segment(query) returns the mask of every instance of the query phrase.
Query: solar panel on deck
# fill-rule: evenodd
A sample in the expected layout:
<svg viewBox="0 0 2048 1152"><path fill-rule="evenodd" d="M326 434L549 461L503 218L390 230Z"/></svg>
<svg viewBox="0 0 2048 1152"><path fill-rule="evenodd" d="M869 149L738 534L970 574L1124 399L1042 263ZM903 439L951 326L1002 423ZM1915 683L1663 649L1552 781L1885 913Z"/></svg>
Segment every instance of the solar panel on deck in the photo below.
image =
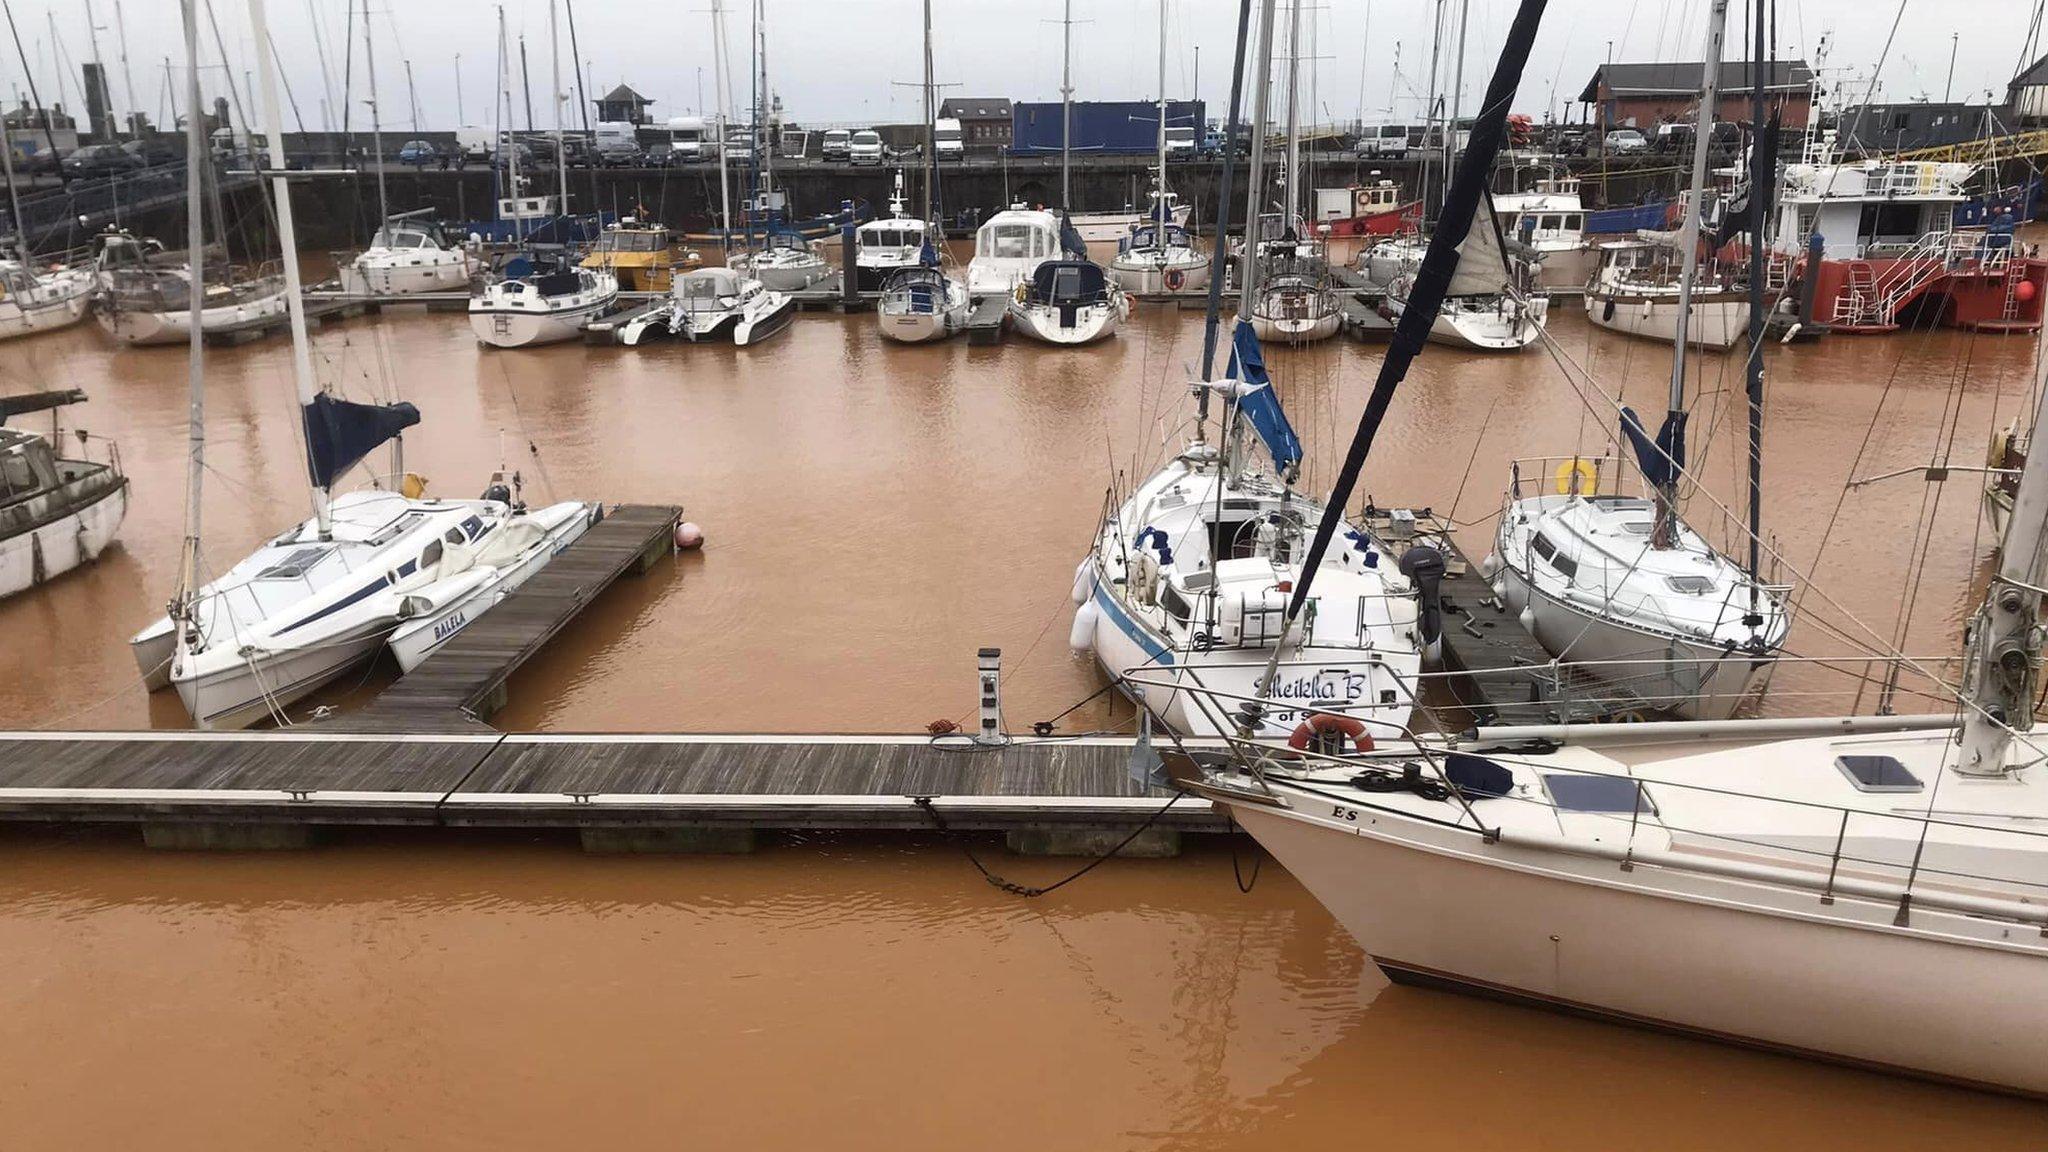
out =
<svg viewBox="0 0 2048 1152"><path fill-rule="evenodd" d="M1556 807L1563 811L1598 813L1626 813L1639 810L1644 813L1654 813L1655 808L1637 780L1620 777L1559 773L1543 775L1543 781Z"/></svg>
<svg viewBox="0 0 2048 1152"><path fill-rule="evenodd" d="M1844 755L1836 758L1837 766L1859 790L1870 792L1913 792L1921 790L1922 782L1896 758L1888 755Z"/></svg>

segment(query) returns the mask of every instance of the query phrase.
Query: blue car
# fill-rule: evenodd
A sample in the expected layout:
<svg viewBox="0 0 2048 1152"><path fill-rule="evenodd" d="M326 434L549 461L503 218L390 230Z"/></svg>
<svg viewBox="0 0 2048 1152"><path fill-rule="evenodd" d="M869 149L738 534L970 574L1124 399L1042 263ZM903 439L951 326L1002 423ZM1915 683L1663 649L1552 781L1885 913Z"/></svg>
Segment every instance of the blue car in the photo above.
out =
<svg viewBox="0 0 2048 1152"><path fill-rule="evenodd" d="M415 140L405 143L398 154L398 158L401 163L411 165L426 165L438 161L439 153L431 143L421 140Z"/></svg>

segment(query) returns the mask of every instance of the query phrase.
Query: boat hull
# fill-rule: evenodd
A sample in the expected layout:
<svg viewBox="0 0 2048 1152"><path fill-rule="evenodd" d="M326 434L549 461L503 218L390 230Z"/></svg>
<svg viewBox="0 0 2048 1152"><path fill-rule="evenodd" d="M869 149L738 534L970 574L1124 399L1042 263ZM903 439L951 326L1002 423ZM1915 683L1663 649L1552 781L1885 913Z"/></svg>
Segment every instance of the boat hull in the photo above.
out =
<svg viewBox="0 0 2048 1152"><path fill-rule="evenodd" d="M1588 609L1564 603L1538 590L1532 601L1530 584L1519 570L1505 566L1498 576L1501 598L1510 613L1520 615L1528 608L1531 631L1546 650L1562 660L1587 664L1586 672L1662 710L1693 720L1726 720L1767 686L1775 661L1710 644L1682 640L1668 634L1631 627Z"/></svg>
<svg viewBox="0 0 2048 1152"><path fill-rule="evenodd" d="M1088 305L1072 308L1070 323L1060 307L1017 303L1012 301L1009 311L1012 321L1021 332L1044 342L1062 345L1084 345L1115 335L1126 308L1121 302Z"/></svg>
<svg viewBox="0 0 2048 1152"><path fill-rule="evenodd" d="M12 339L65 328L80 322L89 310L91 285L87 281L75 293L47 303L26 306L14 300L0 301L0 340Z"/></svg>
<svg viewBox="0 0 2048 1152"><path fill-rule="evenodd" d="M1164 262L1142 259L1129 259L1119 256L1110 265L1111 278L1124 292L1142 295L1160 295L1178 292L1194 292L1206 289L1210 278L1210 263L1206 258L1180 262Z"/></svg>
<svg viewBox="0 0 2048 1152"><path fill-rule="evenodd" d="M465 253L455 251L426 249L413 253L391 252L369 252L360 255L340 271L339 279L343 293L355 295L393 296L466 291L470 288L472 265Z"/></svg>
<svg viewBox="0 0 2048 1152"><path fill-rule="evenodd" d="M1588 291L1585 297L1586 314L1594 325L1624 334L1669 343L1676 342L1677 298L1634 297ZM1722 293L1695 294L1687 330L1687 346L1723 351L1735 345L1746 333L1748 306L1746 297Z"/></svg>
<svg viewBox="0 0 2048 1152"><path fill-rule="evenodd" d="M184 343L190 339L190 312L186 310L154 311L103 308L96 311L98 321L105 332L121 343L138 346L146 346ZM283 318L288 312L287 294L281 292L252 300L200 310L200 324L203 334L225 331Z"/></svg>
<svg viewBox="0 0 2048 1152"><path fill-rule="evenodd" d="M96 501L35 528L0 541L0 599L17 594L96 560L116 537L124 519L128 500L127 484L118 482Z"/></svg>
<svg viewBox="0 0 2048 1152"><path fill-rule="evenodd" d="M1324 340L1332 336L1338 331L1341 321L1341 312L1331 311L1323 315L1298 317L1253 315L1251 323L1261 343L1300 343Z"/></svg>
<svg viewBox="0 0 2048 1152"><path fill-rule="evenodd" d="M392 634L387 642L403 674L411 672L448 641L547 566L554 556L580 538L594 524L597 507L592 505L585 514L570 518L548 533L545 547L536 547L522 563L507 567L466 596L439 607L432 615L407 620Z"/></svg>
<svg viewBox="0 0 2048 1152"><path fill-rule="evenodd" d="M878 328L883 338L902 343L919 343L940 341L948 338L966 326L969 310L965 303L955 308L926 312L878 312Z"/></svg>
<svg viewBox="0 0 2048 1152"><path fill-rule="evenodd" d="M1129 235L1133 227L1147 222L1150 214L1144 209L1118 213L1071 213L1066 221L1085 242L1114 243ZM1177 204L1170 211L1172 224L1185 227L1192 214L1192 204Z"/></svg>
<svg viewBox="0 0 2048 1152"><path fill-rule="evenodd" d="M277 712L361 665L382 647L397 621L380 616L316 644L243 660L190 679L172 676L173 685L199 728L211 730L231 730L244 728L273 719Z"/></svg>
<svg viewBox="0 0 2048 1152"><path fill-rule="evenodd" d="M574 308L551 311L471 308L469 316L472 329L479 343L496 348L530 347L571 340L579 337L585 324L608 311L613 301L606 299Z"/></svg>
<svg viewBox="0 0 2048 1152"><path fill-rule="evenodd" d="M1835 1061L2030 1094L2048 1093L2048 974L2039 952L1894 929L1895 905L1869 906L1845 897L1823 906L1814 893L1795 894L1731 880L1709 880L1647 867L1628 873L1611 862L1483 840L1473 832L1365 809L1339 827L1341 806L1285 789L1291 810L1225 801L1233 817L1326 907L1390 979L1405 984L1434 985ZM1694 891L1651 890L1630 880L1639 876Z"/></svg>

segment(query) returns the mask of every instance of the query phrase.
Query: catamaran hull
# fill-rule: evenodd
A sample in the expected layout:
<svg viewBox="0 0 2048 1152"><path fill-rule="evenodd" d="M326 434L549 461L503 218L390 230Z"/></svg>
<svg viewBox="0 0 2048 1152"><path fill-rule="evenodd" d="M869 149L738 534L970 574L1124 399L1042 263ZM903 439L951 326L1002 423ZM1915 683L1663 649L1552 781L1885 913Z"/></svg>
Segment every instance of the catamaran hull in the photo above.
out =
<svg viewBox="0 0 2048 1152"><path fill-rule="evenodd" d="M1640 866L1630 873L1614 862L1503 842L1487 845L1477 832L1329 802L1282 786L1291 809L1224 801L1232 816L1327 908L1388 978L1398 983L1437 986L1823 1059L2029 1094L2048 1094L2048 962L2022 945L2034 929L2013 927L2013 945L1958 941L1926 929L1941 915L1914 909L1915 933L1892 927L1896 904L1873 905L1736 881Z"/></svg>
<svg viewBox="0 0 2048 1152"><path fill-rule="evenodd" d="M402 673L410 673L448 641L541 571L557 554L580 538L594 524L598 508L592 504L585 513L568 519L548 533L545 547L535 547L523 562L499 570L494 578L476 587L470 594L440 606L431 616L409 619L392 634L388 643Z"/></svg>
<svg viewBox="0 0 2048 1152"><path fill-rule="evenodd" d="M64 328L78 323L88 313L90 301L90 286L88 282L74 294L48 303L25 305L16 301L0 301L0 340L11 339Z"/></svg>
<svg viewBox="0 0 2048 1152"><path fill-rule="evenodd" d="M1067 321L1060 307L1016 303L1012 302L1009 311L1012 321L1023 333L1045 342L1062 345L1084 345L1115 335L1125 311L1124 304L1095 304L1069 309L1071 322Z"/></svg>
<svg viewBox="0 0 2048 1152"><path fill-rule="evenodd" d="M274 718L281 710L357 667L381 648L397 622L386 616L367 621L344 633L281 652L251 656L197 677L173 678L173 683L198 728L213 730L229 730L245 728Z"/></svg>
<svg viewBox="0 0 2048 1152"><path fill-rule="evenodd" d="M1584 296L1588 318L1597 326L1628 335L1658 340L1668 344L1675 342L1678 307L1676 298L1631 297L1589 292ZM1717 293L1695 295L1687 331L1688 346L1724 350L1733 346L1746 334L1748 305L1746 297Z"/></svg>
<svg viewBox="0 0 2048 1152"><path fill-rule="evenodd" d="M1538 589L1530 616L1531 630L1545 649L1563 661L1586 664L1584 671L1652 708L1694 720L1726 720L1767 686L1775 660L1758 658L1740 649L1730 649L1625 625L1602 614L1596 607L1563 603ZM1501 598L1508 612L1519 615L1531 605L1531 585L1519 570L1504 567L1498 575Z"/></svg>
<svg viewBox="0 0 2048 1152"><path fill-rule="evenodd" d="M95 313L102 329L119 342L139 346L186 343L190 337L190 312L186 310L155 311L103 308ZM280 293L230 305L202 309L200 313L201 332L208 333L227 331L276 320L285 316L288 309L287 294Z"/></svg>
<svg viewBox="0 0 2048 1152"><path fill-rule="evenodd" d="M785 330L793 318L796 306L794 299L784 298L779 301L752 313L741 315L731 328L734 345L742 347L761 343Z"/></svg>
<svg viewBox="0 0 2048 1152"><path fill-rule="evenodd" d="M0 599L22 592L97 559L116 536L125 517L128 487L122 482L93 503L26 532L0 540Z"/></svg>
<svg viewBox="0 0 2048 1152"><path fill-rule="evenodd" d="M471 309L469 316L473 331L480 344L500 348L522 348L561 342L577 338L586 324L604 314L612 305L611 298L573 308L547 312L504 309Z"/></svg>

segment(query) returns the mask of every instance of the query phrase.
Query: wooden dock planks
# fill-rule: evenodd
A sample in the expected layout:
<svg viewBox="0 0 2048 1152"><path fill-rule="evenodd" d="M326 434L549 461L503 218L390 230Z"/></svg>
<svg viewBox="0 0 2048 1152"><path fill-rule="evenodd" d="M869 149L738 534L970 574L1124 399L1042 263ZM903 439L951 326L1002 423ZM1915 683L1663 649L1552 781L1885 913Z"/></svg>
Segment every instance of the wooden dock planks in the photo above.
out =
<svg viewBox="0 0 2048 1152"><path fill-rule="evenodd" d="M420 665L379 695L370 705L334 722L334 727L350 730L397 733L459 729L491 713L502 704L505 682L623 573L668 553L681 509L672 505L621 505L555 557L543 569L481 617L465 625Z"/></svg>

